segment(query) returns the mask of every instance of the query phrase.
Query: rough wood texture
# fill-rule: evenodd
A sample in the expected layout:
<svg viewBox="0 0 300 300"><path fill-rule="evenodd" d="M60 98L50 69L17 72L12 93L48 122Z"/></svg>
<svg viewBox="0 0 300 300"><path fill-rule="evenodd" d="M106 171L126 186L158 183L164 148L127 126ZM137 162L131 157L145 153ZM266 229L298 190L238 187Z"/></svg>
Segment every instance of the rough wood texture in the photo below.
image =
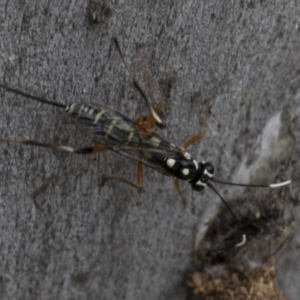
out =
<svg viewBox="0 0 300 300"><path fill-rule="evenodd" d="M300 5L293 1L110 1L101 1L112 10L110 14L101 14L101 23L93 23L88 20L90 5L85 1L0 0L0 80L31 93L64 103L84 101L98 103L114 108L133 118L147 111L137 92L132 87L111 38L117 36L126 58L143 86L148 86L143 79L143 61L147 61L166 98L165 118L167 127L161 134L182 145L189 137L201 131L205 99L214 95L215 99L211 112L208 134L202 142L190 149L196 159L214 162L217 177L224 180L249 181L249 176L259 175L259 182L275 180L281 166L281 179L299 176L299 151L300 127L299 123L300 99L300 40L299 35ZM148 169L145 173L145 187L142 193L115 182L102 186L102 176L112 174L134 178L135 164L112 153L94 156L78 156L35 148L0 144L0 177L0 299L184 299L183 275L190 261L190 252L206 227L205 223L215 214L219 201L212 191L192 193L188 184L182 184L187 203L184 207L170 179ZM88 145L89 141L58 109L42 105L0 90L0 135L7 137L25 137L47 142L52 141L78 146ZM299 232L291 245L280 258L279 277L285 293L295 300L300 293ZM270 135L273 127L287 144L274 142L260 157L260 146L263 129ZM247 172L241 167L247 158L255 167L258 160L266 169ZM299 199L299 180L290 187L293 198ZM283 110L287 116L274 123L272 117ZM230 201L230 196L221 185L218 190ZM295 208L295 219L300 211Z"/></svg>

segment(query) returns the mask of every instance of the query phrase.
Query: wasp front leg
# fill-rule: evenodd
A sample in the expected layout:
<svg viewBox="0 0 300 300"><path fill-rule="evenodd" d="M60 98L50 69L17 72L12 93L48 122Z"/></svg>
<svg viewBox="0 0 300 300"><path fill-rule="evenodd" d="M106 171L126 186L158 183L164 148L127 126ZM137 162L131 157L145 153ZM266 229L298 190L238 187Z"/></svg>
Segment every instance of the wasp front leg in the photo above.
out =
<svg viewBox="0 0 300 300"><path fill-rule="evenodd" d="M190 138L183 146L184 149L186 149L195 143L199 141L203 138L204 138L208 129L208 121L210 113L210 109L212 104L212 102L214 99L214 97L210 97L212 98L209 98L207 103L205 113L205 117L203 123L203 128L202 132Z"/></svg>

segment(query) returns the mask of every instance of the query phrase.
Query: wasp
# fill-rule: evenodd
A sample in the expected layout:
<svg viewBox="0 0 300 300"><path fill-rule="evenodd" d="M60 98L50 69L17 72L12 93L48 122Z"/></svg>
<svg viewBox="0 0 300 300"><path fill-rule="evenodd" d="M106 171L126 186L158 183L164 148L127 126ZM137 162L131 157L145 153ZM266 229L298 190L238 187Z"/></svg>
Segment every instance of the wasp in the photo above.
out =
<svg viewBox="0 0 300 300"><path fill-rule="evenodd" d="M204 130L199 134L192 137L181 147L170 142L155 132L156 126L164 128L164 125L160 117L164 107L163 103L158 104L155 108L152 106L146 94L140 86L125 59L122 53L117 38L113 40L131 80L134 86L140 94L148 107L150 114L133 120L121 113L97 104L73 103L66 105L28 94L18 89L13 88L1 82L0 87L7 91L15 93L42 103L57 107L63 109L84 131L91 138L93 145L87 147L76 149L68 145L52 144L39 142L32 140L21 140L4 138L0 138L0 142L28 145L56 149L73 153L80 154L98 153L110 150L137 161L137 184L123 177L109 177L105 179L115 179L136 188L143 188L143 165L148 166L158 171L163 174L173 178L177 190L181 195L180 180L188 181L194 191L202 191L207 186L211 188L221 199L237 223L239 224L231 209L224 199L213 186L211 182L226 183L214 179L214 168L211 162L197 162L187 150L188 147L199 141L205 136L208 126L208 120L209 105L207 105L206 114L204 122ZM255 187L277 187L291 184L291 180L277 184L263 185L247 185L228 183L226 184ZM246 235L241 233L242 240L234 246L242 246L246 241Z"/></svg>

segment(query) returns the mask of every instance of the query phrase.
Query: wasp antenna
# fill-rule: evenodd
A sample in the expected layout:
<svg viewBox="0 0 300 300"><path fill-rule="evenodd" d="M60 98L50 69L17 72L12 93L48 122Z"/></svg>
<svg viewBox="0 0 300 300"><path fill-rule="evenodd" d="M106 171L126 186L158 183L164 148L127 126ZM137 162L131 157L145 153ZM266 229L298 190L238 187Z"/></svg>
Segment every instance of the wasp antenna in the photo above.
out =
<svg viewBox="0 0 300 300"><path fill-rule="evenodd" d="M2 88L10 92L12 92L19 95L32 99L41 103L47 104L58 107L66 109L66 105L55 102L42 98L28 94L20 90L13 88L12 88L8 86L3 83L0 82L0 88Z"/></svg>
<svg viewBox="0 0 300 300"><path fill-rule="evenodd" d="M293 181L289 180L282 182L267 185L263 185L247 184L243 184L227 182L222 181L218 180L216 180L213 178L211 178L212 181L216 183L224 184L234 186L248 187L252 187L259 188L257 187L264 188L276 188L284 186L291 184L291 183Z"/></svg>
<svg viewBox="0 0 300 300"><path fill-rule="evenodd" d="M151 114L157 123L158 126L162 128L166 127L165 126L162 121L161 119L155 111L155 110L152 106L148 98L143 90L137 81L127 62L124 57L121 50L117 39L115 38L113 38L113 40L120 55L122 61L129 75L129 76L133 83L134 87L138 90L142 97L145 101L151 113Z"/></svg>
<svg viewBox="0 0 300 300"><path fill-rule="evenodd" d="M247 239L246 234L242 234L242 238L241 242L240 242L236 244L235 245L236 248L241 247L246 243Z"/></svg>
<svg viewBox="0 0 300 300"><path fill-rule="evenodd" d="M247 239L246 234L243 233L242 227L240 223L234 214L230 207L225 200L220 194L214 187L211 183L207 183L208 186L217 194L228 210L232 216L234 220L238 226L241 236L242 237L240 242L234 245L236 248L241 247L246 243Z"/></svg>
<svg viewBox="0 0 300 300"><path fill-rule="evenodd" d="M287 181L279 183L274 184L270 184L269 187L271 188L275 188L280 187L291 184L292 181L291 180L287 180Z"/></svg>

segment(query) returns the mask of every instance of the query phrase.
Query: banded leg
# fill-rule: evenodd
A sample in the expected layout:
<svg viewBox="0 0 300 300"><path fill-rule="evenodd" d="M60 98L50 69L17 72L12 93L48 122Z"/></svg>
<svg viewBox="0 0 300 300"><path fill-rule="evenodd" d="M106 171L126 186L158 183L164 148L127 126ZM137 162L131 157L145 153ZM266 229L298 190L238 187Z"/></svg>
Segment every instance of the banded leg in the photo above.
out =
<svg viewBox="0 0 300 300"><path fill-rule="evenodd" d="M118 42L116 38L113 39L113 40L115 44L126 69L133 84L136 89L138 90L142 97L145 101L150 111L151 115L154 119L158 126L164 128L165 126L156 111L156 109L154 109L145 93L137 81L134 75L124 57L122 53Z"/></svg>
<svg viewBox="0 0 300 300"><path fill-rule="evenodd" d="M4 143L21 144L29 146L48 148L65 151L70 153L83 154L89 154L103 152L108 149L101 145L97 145L89 147L85 147L76 149L67 145L56 144L42 143L37 141L31 140L19 140L3 138L0 138L0 143ZM119 177L109 177L103 178L106 180L111 179L118 180L122 182L138 189L141 189L143 186L143 165L141 161L139 161L137 165L137 179L138 183L137 185L130 181L125 178Z"/></svg>
<svg viewBox="0 0 300 300"><path fill-rule="evenodd" d="M43 143L32 140L16 140L12 139L0 138L0 143L4 142L6 143L21 144L26 145L39 147L50 148L78 154L85 154L102 152L106 150L105 146L100 145L96 145L94 146L75 149L67 145L53 144Z"/></svg>
<svg viewBox="0 0 300 300"><path fill-rule="evenodd" d="M186 149L193 144L201 140L206 134L208 127L208 122L210 111L211 105L214 98L215 97L212 97L208 99L208 102L206 106L205 114L205 118L203 122L203 130L201 133L194 136L189 139L183 146L184 149Z"/></svg>
<svg viewBox="0 0 300 300"><path fill-rule="evenodd" d="M149 87L150 89L152 94L152 98L156 99L158 101L159 105L162 109L161 110L158 114L160 116L161 113L165 106L164 96L163 96L161 92L161 88L155 78L153 74L149 65L149 60L146 58L144 49L147 47L143 43L139 45L139 53L143 55L139 55L140 68L142 72L144 80Z"/></svg>
<svg viewBox="0 0 300 300"><path fill-rule="evenodd" d="M137 126L137 128L143 138L145 138L155 130L155 127L157 123L156 119L151 115L147 116L142 116L138 118L135 122ZM157 107L156 105L155 111L158 116L161 114L164 108L165 107L161 104L160 103Z"/></svg>
<svg viewBox="0 0 300 300"><path fill-rule="evenodd" d="M143 165L141 161L140 160L137 164L137 184L136 184L129 180L123 177L117 177L113 176L107 177L103 177L105 183L106 180L116 180L126 184L137 189L141 189L143 186Z"/></svg>

